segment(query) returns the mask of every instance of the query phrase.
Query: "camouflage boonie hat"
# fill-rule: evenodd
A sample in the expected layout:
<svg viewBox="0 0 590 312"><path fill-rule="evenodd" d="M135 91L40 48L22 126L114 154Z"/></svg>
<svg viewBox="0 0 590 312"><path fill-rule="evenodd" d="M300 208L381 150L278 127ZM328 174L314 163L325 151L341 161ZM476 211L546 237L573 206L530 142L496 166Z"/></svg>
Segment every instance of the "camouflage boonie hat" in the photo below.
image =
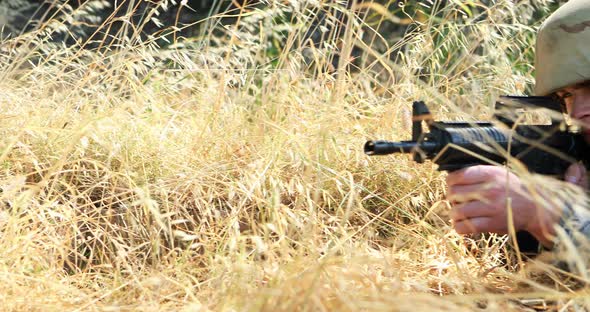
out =
<svg viewBox="0 0 590 312"><path fill-rule="evenodd" d="M535 95L548 95L564 87L590 80L590 0L570 0L547 18L542 25L537 35L535 65L536 74Z"/></svg>

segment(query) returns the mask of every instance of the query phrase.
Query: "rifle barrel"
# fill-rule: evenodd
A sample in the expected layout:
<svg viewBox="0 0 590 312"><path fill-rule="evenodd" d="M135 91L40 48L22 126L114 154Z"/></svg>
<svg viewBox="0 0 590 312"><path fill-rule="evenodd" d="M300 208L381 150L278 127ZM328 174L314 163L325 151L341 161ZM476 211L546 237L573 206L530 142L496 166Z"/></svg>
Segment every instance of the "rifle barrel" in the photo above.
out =
<svg viewBox="0 0 590 312"><path fill-rule="evenodd" d="M374 141L367 141L364 146L364 150L365 154L370 155L384 155L396 153L411 153L417 148L430 151L436 147L436 143L430 142L424 142L418 143L414 141L406 141L394 142L382 140L378 140Z"/></svg>

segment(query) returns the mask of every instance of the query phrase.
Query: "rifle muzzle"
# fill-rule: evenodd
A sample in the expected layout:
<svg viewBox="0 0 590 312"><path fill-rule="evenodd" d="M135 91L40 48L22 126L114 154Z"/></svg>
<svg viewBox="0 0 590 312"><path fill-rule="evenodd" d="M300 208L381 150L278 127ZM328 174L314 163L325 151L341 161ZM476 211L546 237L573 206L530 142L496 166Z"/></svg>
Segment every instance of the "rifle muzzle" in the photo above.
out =
<svg viewBox="0 0 590 312"><path fill-rule="evenodd" d="M367 141L364 146L364 150L365 154L370 155L385 155L395 153L411 153L417 146L416 142L410 141L393 142L381 140L375 141Z"/></svg>

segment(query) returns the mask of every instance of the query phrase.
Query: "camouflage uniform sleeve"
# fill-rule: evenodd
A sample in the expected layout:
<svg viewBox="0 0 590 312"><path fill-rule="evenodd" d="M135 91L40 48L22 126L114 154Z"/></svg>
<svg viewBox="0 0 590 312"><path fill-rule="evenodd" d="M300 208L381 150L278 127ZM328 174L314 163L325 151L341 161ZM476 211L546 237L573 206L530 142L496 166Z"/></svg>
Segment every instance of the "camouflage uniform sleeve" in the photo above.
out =
<svg viewBox="0 0 590 312"><path fill-rule="evenodd" d="M582 206L569 202L564 203L564 209L559 223L559 227L565 235L564 239L569 239L573 242L580 239L585 238L590 240L590 217L588 201L588 195L585 200L586 204Z"/></svg>
<svg viewBox="0 0 590 312"><path fill-rule="evenodd" d="M564 202L564 209L559 223L556 229L557 237L553 249L556 253L557 259L561 267L571 271L576 271L585 270L590 267L590 201L588 192L579 196L575 196Z"/></svg>

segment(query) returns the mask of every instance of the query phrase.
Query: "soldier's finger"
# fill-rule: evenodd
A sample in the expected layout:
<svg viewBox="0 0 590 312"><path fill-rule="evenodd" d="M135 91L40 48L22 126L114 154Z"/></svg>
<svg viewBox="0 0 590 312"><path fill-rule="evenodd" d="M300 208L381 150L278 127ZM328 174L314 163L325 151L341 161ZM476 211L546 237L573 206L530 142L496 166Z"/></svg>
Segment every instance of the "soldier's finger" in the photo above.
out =
<svg viewBox="0 0 590 312"><path fill-rule="evenodd" d="M459 170L448 174L446 181L448 186L457 185L464 185L475 184L490 181L494 176L500 168L494 166L482 165L478 165Z"/></svg>
<svg viewBox="0 0 590 312"><path fill-rule="evenodd" d="M456 205L450 212L450 217L453 222L459 222L467 219L483 217L489 217L493 216L496 212L492 206L480 201L472 201L467 203Z"/></svg>
<svg viewBox="0 0 590 312"><path fill-rule="evenodd" d="M475 200L480 200L485 198L485 191L487 188L487 183L478 183L480 184L464 185L454 185L448 186L447 194L446 195L446 199L454 203L458 203L470 201Z"/></svg>
<svg viewBox="0 0 590 312"><path fill-rule="evenodd" d="M489 217L477 217L475 218L465 219L461 221L454 223L454 227L457 233L462 234L475 234L491 232L495 233L504 234L506 232L504 228L495 218Z"/></svg>
<svg viewBox="0 0 590 312"><path fill-rule="evenodd" d="M580 163L576 163L568 167L564 176L565 181L575 184L584 188L588 188L588 180L587 171L584 165Z"/></svg>
<svg viewBox="0 0 590 312"><path fill-rule="evenodd" d="M565 181L575 184L579 183L582 177L582 165L575 163L577 164L573 164L568 167L564 176Z"/></svg>

